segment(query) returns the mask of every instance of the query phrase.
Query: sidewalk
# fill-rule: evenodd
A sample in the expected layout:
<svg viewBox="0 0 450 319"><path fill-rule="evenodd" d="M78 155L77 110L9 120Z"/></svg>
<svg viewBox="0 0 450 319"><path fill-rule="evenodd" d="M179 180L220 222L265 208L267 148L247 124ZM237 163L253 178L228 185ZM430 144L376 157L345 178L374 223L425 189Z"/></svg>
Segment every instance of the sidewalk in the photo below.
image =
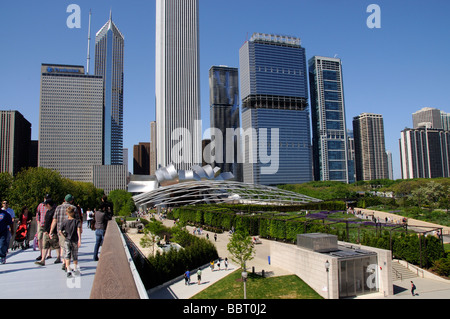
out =
<svg viewBox="0 0 450 319"><path fill-rule="evenodd" d="M183 275L158 287L148 290L149 299L188 299L240 268L240 267L234 264L227 249L227 245L231 237L228 233L217 234L217 240L214 239L214 232L203 231L202 238L206 238L207 233L209 236L209 240L215 244L219 256L222 260L221 265L221 271L216 268L212 272L208 264L202 267L202 278L200 286L197 283L196 269L191 270L191 284L186 286ZM264 269L265 276L277 276L290 275L291 273L285 270L273 266L269 264L270 246L270 242L261 238L262 243L255 246L256 250L254 258L247 263L247 271L251 272L254 266L255 272L260 274ZM165 219L162 223L167 227L173 227L174 221ZM132 238L136 245L141 249L139 242L141 236L133 235ZM225 270L223 261L226 257L229 262L228 270ZM192 235L193 231L193 227L187 226L187 229Z"/></svg>
<svg viewBox="0 0 450 319"><path fill-rule="evenodd" d="M202 266L202 276L201 283L199 286L196 273L197 269L191 271L191 280L189 285L186 285L183 275L175 279L158 287L152 289L148 291L149 299L188 299L192 297L233 272L239 268L229 262L228 270L225 270L223 261L222 260L220 271L216 266L213 272L208 265Z"/></svg>

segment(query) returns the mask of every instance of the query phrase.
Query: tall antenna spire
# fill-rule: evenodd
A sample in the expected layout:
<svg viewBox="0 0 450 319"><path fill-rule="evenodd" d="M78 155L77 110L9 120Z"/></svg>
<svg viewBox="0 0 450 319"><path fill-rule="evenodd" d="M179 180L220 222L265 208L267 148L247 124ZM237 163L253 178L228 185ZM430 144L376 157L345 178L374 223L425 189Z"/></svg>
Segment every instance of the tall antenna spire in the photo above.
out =
<svg viewBox="0 0 450 319"><path fill-rule="evenodd" d="M91 11L90 9L89 16L89 22L88 39L87 57L87 73L89 76L90 64L90 51L91 33Z"/></svg>
<svg viewBox="0 0 450 319"><path fill-rule="evenodd" d="M110 8L110 15L109 20L112 21L112 8Z"/></svg>

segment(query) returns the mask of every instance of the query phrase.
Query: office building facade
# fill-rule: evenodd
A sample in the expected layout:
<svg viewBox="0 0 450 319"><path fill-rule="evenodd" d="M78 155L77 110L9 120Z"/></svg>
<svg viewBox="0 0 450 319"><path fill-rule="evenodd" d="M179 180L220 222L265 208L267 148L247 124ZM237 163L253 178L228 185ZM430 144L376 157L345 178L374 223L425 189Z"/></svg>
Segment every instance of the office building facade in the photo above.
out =
<svg viewBox="0 0 450 319"><path fill-rule="evenodd" d="M425 178L429 178L450 177L450 131L438 129L431 129L424 127L420 128L412 129L407 128L401 132L401 137L399 141L402 176L402 179Z"/></svg>
<svg viewBox="0 0 450 319"><path fill-rule="evenodd" d="M348 168L348 179L350 184L356 182L355 163L355 146L353 132L352 130L347 130L347 148Z"/></svg>
<svg viewBox="0 0 450 319"><path fill-rule="evenodd" d="M150 175L150 151L151 143L139 143L138 145L134 145L133 150L133 174L138 175Z"/></svg>
<svg viewBox="0 0 450 319"><path fill-rule="evenodd" d="M31 124L19 111L9 110L0 110L0 172L7 172L14 176L24 168L30 167L33 163L31 153Z"/></svg>
<svg viewBox="0 0 450 319"><path fill-rule="evenodd" d="M450 113L447 113L443 111L441 111L441 117L442 125L442 129L445 130L449 131L450 129Z"/></svg>
<svg viewBox="0 0 450 319"><path fill-rule="evenodd" d="M426 107L412 114L413 122L413 128L427 127L428 128L441 129L443 128L441 115L441 111L435 108L432 108Z"/></svg>
<svg viewBox="0 0 450 319"><path fill-rule="evenodd" d="M357 181L368 181L376 179L388 179L388 166L385 146L384 127L383 115L367 113L363 113L353 118L353 130L355 145L355 164Z"/></svg>
<svg viewBox="0 0 450 319"><path fill-rule="evenodd" d="M127 166L123 165L94 165L91 167L92 175L92 182L96 188L103 189L105 194L108 195L111 191L116 190L127 190L128 178L128 170Z"/></svg>
<svg viewBox="0 0 450 319"><path fill-rule="evenodd" d="M189 169L195 164L201 164L202 159L201 152L200 94L199 75L199 18L198 14L199 4L198 0L156 0L156 77L155 82L156 108L157 164L158 168L172 164L179 170Z"/></svg>
<svg viewBox="0 0 450 319"><path fill-rule="evenodd" d="M214 66L209 69L210 107L210 127L219 131L222 138L220 141L222 144L221 150L215 149L215 159L213 165L220 168L222 172L231 172L237 180L241 180L240 173L240 167L238 149L238 143L240 143L240 133L239 84L239 74L238 69L224 66Z"/></svg>
<svg viewBox="0 0 450 319"><path fill-rule="evenodd" d="M311 98L311 112L313 144L313 157L314 179L317 181L337 181L349 183L349 176L347 146L347 133L343 83L342 64L340 59L319 56L315 56L309 60L309 75Z"/></svg>
<svg viewBox="0 0 450 319"><path fill-rule="evenodd" d="M107 22L96 34L95 47L95 75L103 77L104 85L103 127L103 165L123 165L123 114L124 92L124 37L112 20L112 14L110 18Z"/></svg>
<svg viewBox="0 0 450 319"><path fill-rule="evenodd" d="M305 49L301 45L300 38L258 33L256 33L240 48L240 74L242 105L242 127L244 132L242 136L243 160L243 182L265 185L293 184L307 182L312 180L310 129Z"/></svg>
<svg viewBox="0 0 450 319"><path fill-rule="evenodd" d="M92 165L102 165L102 146L103 100L103 81L102 76L86 75L83 66L41 64L41 81L39 127L39 139L38 162L39 166L59 171L63 177L76 181L92 182Z"/></svg>
<svg viewBox="0 0 450 319"><path fill-rule="evenodd" d="M157 122L153 121L150 124L150 133L151 138L150 147L150 175L155 175L155 173L157 169L157 158L156 153L157 155L157 150L156 143L157 145L156 138L156 123Z"/></svg>

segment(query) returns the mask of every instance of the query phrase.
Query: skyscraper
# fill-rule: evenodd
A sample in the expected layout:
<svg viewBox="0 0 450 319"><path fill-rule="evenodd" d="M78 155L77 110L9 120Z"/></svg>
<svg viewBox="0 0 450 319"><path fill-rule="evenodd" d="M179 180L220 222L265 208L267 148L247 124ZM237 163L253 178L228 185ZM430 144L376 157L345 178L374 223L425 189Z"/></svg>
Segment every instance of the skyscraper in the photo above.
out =
<svg viewBox="0 0 450 319"><path fill-rule="evenodd" d="M7 172L15 176L21 169L28 167L32 164L31 151L31 124L19 111L3 110L0 113L0 172Z"/></svg>
<svg viewBox="0 0 450 319"><path fill-rule="evenodd" d="M400 153L402 176L403 179L426 178L450 177L450 131L421 127L422 128L411 129L407 128L401 132L401 137L399 142L400 148Z"/></svg>
<svg viewBox="0 0 450 319"><path fill-rule="evenodd" d="M134 145L133 150L133 173L136 175L150 175L150 151L151 143L139 143L138 145Z"/></svg>
<svg viewBox="0 0 450 319"><path fill-rule="evenodd" d="M156 123L157 122L153 121L150 124L150 131L151 135L150 144L150 175L154 175L157 169L157 160L156 153L157 155L156 146L157 142L156 141Z"/></svg>
<svg viewBox="0 0 450 319"><path fill-rule="evenodd" d="M317 56L315 56L309 60L309 73L311 97L311 110L313 141L313 157L314 179L318 181L339 181L348 183L349 179L348 167L345 106L343 86L342 65L340 59Z"/></svg>
<svg viewBox="0 0 450 319"><path fill-rule="evenodd" d="M92 169L93 165L102 165L102 126L103 104L103 81L102 76L86 75L83 66L41 64L41 82L39 128L39 141L38 162L39 166L59 171L63 177L76 181L93 182Z"/></svg>
<svg viewBox="0 0 450 319"><path fill-rule="evenodd" d="M236 179L240 180L240 174L239 169L240 165L238 158L238 143L240 143L240 136L239 132L240 126L239 93L239 74L238 69L224 66L212 66L209 71L210 93L210 126L219 130L223 138L221 150L216 150L214 166L220 167L222 172L231 172ZM234 132L231 136L230 128Z"/></svg>
<svg viewBox="0 0 450 319"><path fill-rule="evenodd" d="M156 0L156 73L155 86L156 104L157 168L173 164L178 169L189 169L194 164L200 164L202 160L201 149L200 100L199 71L199 22L198 11L199 5L198 0Z"/></svg>
<svg viewBox="0 0 450 319"><path fill-rule="evenodd" d="M310 140L310 120L309 115L305 49L301 45L301 39L294 37L267 34L255 33L240 49L240 70L242 105L242 126L244 130L242 141L244 151L243 178L244 182L266 185L292 184L312 181L311 149ZM252 140L252 146L247 143L247 139Z"/></svg>
<svg viewBox="0 0 450 319"><path fill-rule="evenodd" d="M445 130L450 130L450 113L447 113L443 111L441 111L442 128Z"/></svg>
<svg viewBox="0 0 450 319"><path fill-rule="evenodd" d="M426 107L412 114L413 120L413 126L415 129L421 127L425 127L437 129L441 129L443 128L441 116L441 111L435 108L432 108Z"/></svg>
<svg viewBox="0 0 450 319"><path fill-rule="evenodd" d="M123 165L123 109L124 87L124 37L112 20L112 14L110 14L110 18L102 28L96 33L95 54L95 75L102 76L104 84L103 128L103 165Z"/></svg>
<svg viewBox="0 0 450 319"><path fill-rule="evenodd" d="M355 147L355 164L357 181L368 181L376 179L388 179L388 166L385 145L384 128L383 115L367 113L363 113L353 118L353 128Z"/></svg>

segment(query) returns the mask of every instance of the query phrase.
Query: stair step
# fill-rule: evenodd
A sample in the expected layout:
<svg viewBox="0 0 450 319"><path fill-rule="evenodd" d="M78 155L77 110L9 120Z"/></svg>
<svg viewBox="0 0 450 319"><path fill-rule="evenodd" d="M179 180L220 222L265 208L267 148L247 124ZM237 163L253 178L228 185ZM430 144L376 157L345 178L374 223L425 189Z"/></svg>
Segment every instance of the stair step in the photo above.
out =
<svg viewBox="0 0 450 319"><path fill-rule="evenodd" d="M394 281L398 280L402 280L414 278L418 277L417 273L410 270L404 266L398 263L394 262L392 264L392 273L393 279ZM397 277L397 275L398 274L402 277Z"/></svg>

